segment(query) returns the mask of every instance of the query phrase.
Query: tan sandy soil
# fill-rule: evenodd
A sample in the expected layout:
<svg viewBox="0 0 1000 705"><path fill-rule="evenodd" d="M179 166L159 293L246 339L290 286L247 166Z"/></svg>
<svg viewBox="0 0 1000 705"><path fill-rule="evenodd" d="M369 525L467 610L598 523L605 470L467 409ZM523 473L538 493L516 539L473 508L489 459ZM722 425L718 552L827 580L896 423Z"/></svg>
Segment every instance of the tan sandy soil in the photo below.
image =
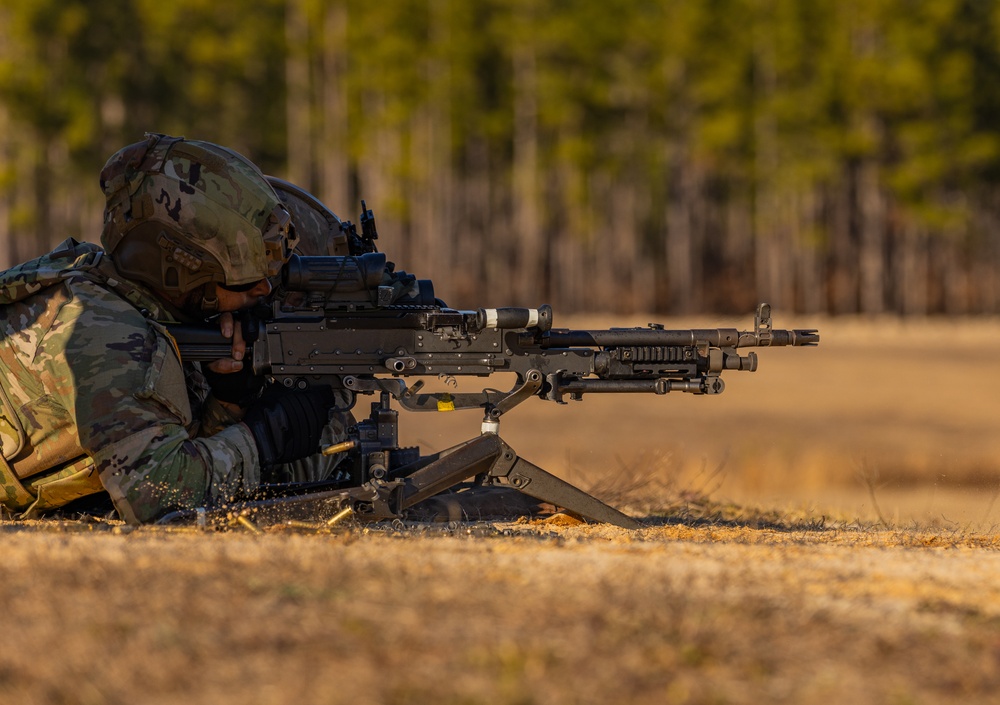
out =
<svg viewBox="0 0 1000 705"><path fill-rule="evenodd" d="M821 530L662 526L631 532L609 527L581 527L569 520L482 527L296 535L287 532L207 534L143 530L132 535L5 531L6 559L0 569L0 595L5 605L7 644L0 657L0 701L7 703L758 703L994 703L1000 679L1000 538L985 536L847 528Z"/></svg>

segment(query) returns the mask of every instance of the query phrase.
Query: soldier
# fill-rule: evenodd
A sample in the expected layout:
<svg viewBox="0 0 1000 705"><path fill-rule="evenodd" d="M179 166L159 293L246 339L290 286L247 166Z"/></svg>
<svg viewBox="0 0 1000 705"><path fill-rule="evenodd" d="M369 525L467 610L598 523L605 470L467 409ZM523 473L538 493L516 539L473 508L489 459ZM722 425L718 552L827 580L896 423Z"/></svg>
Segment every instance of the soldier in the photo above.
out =
<svg viewBox="0 0 1000 705"><path fill-rule="evenodd" d="M244 157L216 144L148 134L147 139L113 154L100 175L107 201L101 247L69 240L49 254L0 274L0 503L11 512L29 518L100 492L107 492L118 514L130 524L150 521L170 510L218 503L253 492L262 481L262 470L315 454L333 400L328 389L303 392L275 390L262 402L245 393L247 375L241 374L244 345L229 313L248 307L270 292L269 278L277 274L294 244L288 212L258 169ZM211 363L214 385L240 391L240 402L252 404L241 422L235 422L241 410L216 400L197 366L183 363L162 322L201 320L218 313L224 333L233 336L232 358ZM221 426L221 430L205 436L200 429Z"/></svg>

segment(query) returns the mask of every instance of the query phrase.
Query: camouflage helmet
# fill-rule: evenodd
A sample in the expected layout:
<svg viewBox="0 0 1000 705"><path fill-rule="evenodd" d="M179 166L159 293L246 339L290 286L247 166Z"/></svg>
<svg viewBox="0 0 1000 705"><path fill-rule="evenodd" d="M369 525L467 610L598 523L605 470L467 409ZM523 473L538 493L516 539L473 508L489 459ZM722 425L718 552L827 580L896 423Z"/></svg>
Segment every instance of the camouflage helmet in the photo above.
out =
<svg viewBox="0 0 1000 705"><path fill-rule="evenodd" d="M238 288L248 286L278 273L294 245L290 214L257 167L236 152L212 143L148 133L144 141L125 147L110 158L101 173L101 186L107 198L101 242L123 275L167 294L183 294L209 283Z"/></svg>
<svg viewBox="0 0 1000 705"><path fill-rule="evenodd" d="M266 179L289 211L297 238L294 249L297 254L307 256L345 256L351 254L347 236L343 230L341 219L316 197L301 187L275 176L267 175Z"/></svg>

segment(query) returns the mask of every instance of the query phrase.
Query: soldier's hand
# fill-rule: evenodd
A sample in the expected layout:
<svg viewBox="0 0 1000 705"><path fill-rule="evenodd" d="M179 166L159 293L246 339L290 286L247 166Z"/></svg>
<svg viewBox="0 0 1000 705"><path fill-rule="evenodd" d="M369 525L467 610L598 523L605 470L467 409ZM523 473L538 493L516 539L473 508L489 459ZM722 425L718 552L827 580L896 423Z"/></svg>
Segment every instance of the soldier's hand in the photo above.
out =
<svg viewBox="0 0 1000 705"><path fill-rule="evenodd" d="M232 339L231 357L215 360L203 366L203 371L215 397L234 413L239 413L236 407L244 408L256 401L265 385L265 378L254 374L252 366L244 361L247 348L239 321L229 312L220 315L219 320L220 331L224 336Z"/></svg>
<svg viewBox="0 0 1000 705"><path fill-rule="evenodd" d="M223 336L232 340L231 354L230 358L221 358L210 363L206 366L213 372L221 374L229 374L243 370L243 360L246 353L246 344L243 337L242 328L231 312L223 312L218 319L220 330Z"/></svg>
<svg viewBox="0 0 1000 705"><path fill-rule="evenodd" d="M322 432L329 419L330 410L335 404L334 395L328 387L318 387L300 391L287 389L278 385L272 385L257 404L248 409L242 421L248 428L256 443L262 469L303 458L318 452Z"/></svg>

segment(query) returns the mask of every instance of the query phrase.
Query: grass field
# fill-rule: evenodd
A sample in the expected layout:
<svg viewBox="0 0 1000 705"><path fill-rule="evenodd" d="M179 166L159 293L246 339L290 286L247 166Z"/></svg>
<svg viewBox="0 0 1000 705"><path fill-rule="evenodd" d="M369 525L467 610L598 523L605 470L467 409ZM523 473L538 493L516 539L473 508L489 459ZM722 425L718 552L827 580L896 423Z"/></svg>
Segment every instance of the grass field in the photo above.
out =
<svg viewBox="0 0 1000 705"><path fill-rule="evenodd" d="M638 532L576 522L569 517L443 526L357 527L314 532L278 525L262 531L127 530L105 523L0 524L6 548L0 576L7 640L0 656L0 703L48 704L189 703L511 703L992 703L1000 686L1000 471L994 406L1000 392L1000 322L817 321L824 339L817 349L763 350L758 373L726 373L727 391L719 397L593 398L561 407L530 399L503 419L502 434L524 457L600 494L647 522ZM404 440L434 451L479 432L476 415L404 415ZM719 320L708 323L741 327L744 321Z"/></svg>

